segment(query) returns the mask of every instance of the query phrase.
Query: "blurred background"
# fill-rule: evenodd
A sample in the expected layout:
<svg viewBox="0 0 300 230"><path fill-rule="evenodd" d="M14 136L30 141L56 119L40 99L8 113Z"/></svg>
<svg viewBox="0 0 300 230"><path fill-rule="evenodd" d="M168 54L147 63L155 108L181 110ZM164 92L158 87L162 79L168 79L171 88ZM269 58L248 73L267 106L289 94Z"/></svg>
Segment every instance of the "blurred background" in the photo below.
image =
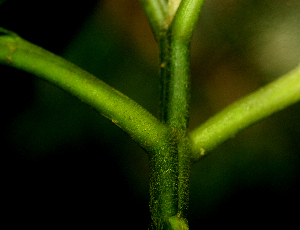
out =
<svg viewBox="0 0 300 230"><path fill-rule="evenodd" d="M149 221L148 200L149 169L147 155L120 130L85 104L53 86L26 73L0 65L3 99L3 148L0 161L4 169L2 182L2 202L8 204L4 207L7 217L13 218L12 225L22 222L23 225L44 227L61 225L71 227L81 225L85 228L110 224L113 230L129 225L131 229L147 229ZM92 0L83 2L67 0L40 1L34 0L6 0L0 7L0 26L15 32L24 38L67 59L93 74L139 103L156 116L158 115L159 96L158 51L146 18L137 0ZM300 126L300 104L298 103L242 132L220 146L207 157L192 167L189 222L191 229L196 229L205 224L235 228L258 225L272 227L281 222L291 226L296 223L295 212L299 206ZM192 75L192 95L190 129L194 128L231 103L295 68L300 62L300 1L294 0L206 0L192 43L191 67Z"/></svg>

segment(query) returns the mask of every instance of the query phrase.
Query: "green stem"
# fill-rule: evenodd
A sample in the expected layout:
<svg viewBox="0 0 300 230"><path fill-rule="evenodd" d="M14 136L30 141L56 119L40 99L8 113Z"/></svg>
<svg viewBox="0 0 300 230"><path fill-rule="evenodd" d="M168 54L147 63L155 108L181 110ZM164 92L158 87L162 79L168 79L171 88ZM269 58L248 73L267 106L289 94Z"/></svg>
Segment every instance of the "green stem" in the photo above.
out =
<svg viewBox="0 0 300 230"><path fill-rule="evenodd" d="M190 88L190 69L189 60L190 48L189 43L180 40L174 39L171 34L170 45L170 75L168 85L168 95L166 109L167 112L166 117L166 124L167 124L179 130L187 130L188 126L189 116Z"/></svg>
<svg viewBox="0 0 300 230"><path fill-rule="evenodd" d="M165 123L166 123L167 117L167 108L168 90L169 86L170 70L170 47L169 40L167 35L167 31L165 31L165 33L162 37L159 42L160 65L161 86L161 90L160 111L160 120Z"/></svg>
<svg viewBox="0 0 300 230"><path fill-rule="evenodd" d="M161 37L161 32L163 28L165 25L165 18L167 7L167 3L163 0L139 0L141 5L145 12L153 32L154 36L157 42Z"/></svg>
<svg viewBox="0 0 300 230"><path fill-rule="evenodd" d="M160 61L162 85L161 108L161 120L165 123L179 130L187 130L189 117L190 86L190 68L189 64L190 46L190 41L183 41L179 38L173 36L172 30L165 31L165 33L159 44L160 50Z"/></svg>
<svg viewBox="0 0 300 230"><path fill-rule="evenodd" d="M180 40L173 40L171 36L166 33L166 34L160 43L160 61L161 73L162 85L161 108L161 120L165 123L179 130L186 130L188 126L189 112L190 90L190 80L189 57L189 49L190 51L189 43L183 42Z"/></svg>
<svg viewBox="0 0 300 230"><path fill-rule="evenodd" d="M161 56L166 55L166 58L161 57L161 65L166 69L162 71L163 87L163 96L165 97L163 100L163 121L167 124L177 129L186 131L188 127L189 115L190 89L190 44L195 26L202 6L204 1L202 0L182 0L176 12L175 16L162 41L160 44ZM173 2L177 4L178 0Z"/></svg>
<svg viewBox="0 0 300 230"><path fill-rule="evenodd" d="M149 202L151 216L151 220L150 229L170 229L169 221L168 221L170 217L176 215L178 211L178 158L176 144L174 141L176 137L176 132L171 131L169 136L168 141L164 149L162 149L156 154L150 157L150 204Z"/></svg>
<svg viewBox="0 0 300 230"><path fill-rule="evenodd" d="M190 137L192 142L192 160L197 161L221 143L230 138L240 131L277 112L299 101L300 101L300 66L280 78L251 94L229 106L222 111L211 118L208 121L201 125L190 133Z"/></svg>
<svg viewBox="0 0 300 230"><path fill-rule="evenodd" d="M169 230L174 228L168 218L176 217L180 222L185 223L185 219L187 214L189 191L190 162L189 157L189 141L186 137L189 117L190 84L189 57L189 50L190 52L189 42L183 41L179 39L173 39L171 31L166 31L164 36L159 43L160 48L162 87L162 97L161 120L172 128L173 135L169 139L170 144L168 149L160 154L153 160L149 162L156 162L150 165L151 176L150 180L156 183L151 183L150 190L151 200L155 200L155 202L150 202L150 207L157 205L158 208L151 208L152 221L154 221L155 229L162 229L167 225Z"/></svg>
<svg viewBox="0 0 300 230"><path fill-rule="evenodd" d="M189 43L191 39L197 22L204 2L204 0L182 0L173 20L172 25L172 35L177 38L183 40Z"/></svg>
<svg viewBox="0 0 300 230"><path fill-rule="evenodd" d="M172 128L169 133L168 140L166 143L165 148L161 149L158 153L150 157L150 197L151 229L175 229L170 220L171 217L176 217L179 222L186 225L187 221L186 220L188 210L189 196L189 185L191 161L190 160L190 142L184 132L179 132L176 129Z"/></svg>
<svg viewBox="0 0 300 230"><path fill-rule="evenodd" d="M147 111L131 99L106 84L92 75L64 59L28 42L16 35L16 34L0 28L0 64L4 64L10 66L29 72L61 88L70 93L91 106L126 132L139 144L150 153L152 153L160 149L165 145L166 137L168 130L166 127Z"/></svg>
<svg viewBox="0 0 300 230"><path fill-rule="evenodd" d="M190 88L190 44L193 32L202 4L197 1L183 1L177 10L179 0L175 1L169 1L170 4L167 13L166 20L167 26L161 28L161 36L159 40L160 58L160 71L162 83L161 121L171 127L172 132L169 138L169 145L165 150L154 156L150 160L150 206L153 229L188 229L186 218L188 209L189 197L189 188L190 168L191 164L190 157L190 141L187 135L189 116ZM192 7L192 11L193 17L186 9ZM184 26L183 30L179 29ZM198 2L198 4L193 3Z"/></svg>

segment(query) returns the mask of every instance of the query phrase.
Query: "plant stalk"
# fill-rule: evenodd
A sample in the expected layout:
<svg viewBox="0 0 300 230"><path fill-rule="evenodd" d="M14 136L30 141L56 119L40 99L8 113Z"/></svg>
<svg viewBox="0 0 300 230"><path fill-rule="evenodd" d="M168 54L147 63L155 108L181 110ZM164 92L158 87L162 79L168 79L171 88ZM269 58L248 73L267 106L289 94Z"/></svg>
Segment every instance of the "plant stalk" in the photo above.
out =
<svg viewBox="0 0 300 230"><path fill-rule="evenodd" d="M218 146L218 145L232 137L239 132L265 118L291 105L300 101L300 64L298 67L281 77L245 97L230 105L226 108L212 117L203 124L193 130L190 134L192 146L192 161L194 162L198 161L209 152Z"/></svg>
<svg viewBox="0 0 300 230"><path fill-rule="evenodd" d="M187 217L189 198L189 187L190 169L191 163L189 158L190 154L190 144L187 132L189 117L190 85L189 53L190 49L190 43L173 36L171 30L165 30L159 43L160 53L160 72L162 81L161 108L160 120L170 128L170 134L166 148L155 154L151 154L150 163L150 209L152 221L151 224L151 229L176 229L176 224L187 226Z"/></svg>
<svg viewBox="0 0 300 230"><path fill-rule="evenodd" d="M168 132L168 128L146 110L138 104L120 92L106 84L91 74L62 58L31 43L23 39L16 34L1 28L0 29L0 64L7 65L28 72L45 80L52 84L57 86L75 96L95 109L123 130L144 149L150 154L156 150L163 148Z"/></svg>
<svg viewBox="0 0 300 230"><path fill-rule="evenodd" d="M190 160L190 141L187 132L189 121L190 87L190 44L193 32L203 1L201 0L176 0L169 2L166 19L167 26L161 27L160 38L158 41L160 53L160 72L162 81L161 92L160 120L171 129L169 141L167 148L159 152L150 159L150 207L152 220L151 229L188 229L187 218L189 198L189 185L191 161Z"/></svg>

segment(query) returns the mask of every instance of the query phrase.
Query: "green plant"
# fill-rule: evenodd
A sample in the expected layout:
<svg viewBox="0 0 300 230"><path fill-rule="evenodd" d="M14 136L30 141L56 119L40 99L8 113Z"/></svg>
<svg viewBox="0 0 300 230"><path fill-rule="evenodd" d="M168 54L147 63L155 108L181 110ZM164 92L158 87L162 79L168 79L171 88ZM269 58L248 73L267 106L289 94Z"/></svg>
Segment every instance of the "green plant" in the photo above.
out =
<svg viewBox="0 0 300 230"><path fill-rule="evenodd" d="M135 102L98 79L67 61L24 40L14 33L4 29L0 30L0 64L8 65L34 74L74 95L98 111L127 133L148 153L150 161L150 208L152 217L151 228L156 229L183 229L188 228L186 218L188 206L189 183L190 167L218 145L240 131L266 117L300 100L300 71L299 67L266 86L233 104L207 121L191 132L188 133L190 81L189 58L191 36L204 1L193 1L189 0L171 1L169 6L166 1L148 0L140 0L147 15L160 51L160 70L162 81L162 98L160 120L157 119ZM180 7L176 11L176 7L181 2Z"/></svg>

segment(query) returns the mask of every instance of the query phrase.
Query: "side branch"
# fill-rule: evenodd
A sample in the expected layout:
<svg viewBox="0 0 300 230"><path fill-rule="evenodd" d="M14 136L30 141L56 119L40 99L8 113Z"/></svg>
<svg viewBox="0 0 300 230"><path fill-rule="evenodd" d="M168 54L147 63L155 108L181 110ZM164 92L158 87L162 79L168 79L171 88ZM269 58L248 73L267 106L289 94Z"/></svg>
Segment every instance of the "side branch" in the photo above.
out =
<svg viewBox="0 0 300 230"><path fill-rule="evenodd" d="M191 132L190 136L192 144L192 159L194 162L206 155L207 151L213 150L216 146L233 136L237 133L251 125L252 125L265 118L299 101L300 101L300 65L290 72L262 88L229 106L222 111L211 118L206 122Z"/></svg>
<svg viewBox="0 0 300 230"><path fill-rule="evenodd" d="M0 64L8 65L33 74L59 87L75 96L95 109L127 133L140 145L149 152L152 152L163 145L166 138L167 128L152 115L138 104L129 98L82 69L60 57L53 54L21 38L17 35L4 29L0 28Z"/></svg>
<svg viewBox="0 0 300 230"><path fill-rule="evenodd" d="M159 41L165 22L165 19L167 7L167 3L163 0L139 0L140 3L145 12L154 35L156 41Z"/></svg>

